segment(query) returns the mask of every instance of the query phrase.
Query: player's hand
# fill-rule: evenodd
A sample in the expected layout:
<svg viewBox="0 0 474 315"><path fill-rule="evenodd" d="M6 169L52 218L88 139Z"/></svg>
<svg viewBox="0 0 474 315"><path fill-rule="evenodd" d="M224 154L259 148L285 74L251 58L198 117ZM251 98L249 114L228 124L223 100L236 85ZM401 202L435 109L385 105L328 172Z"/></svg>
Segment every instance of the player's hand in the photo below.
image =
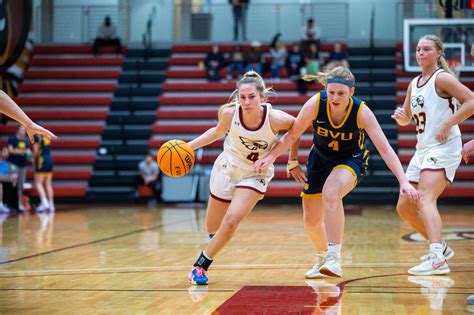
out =
<svg viewBox="0 0 474 315"><path fill-rule="evenodd" d="M301 184L307 183L306 182L307 180L306 175L304 171L300 165L297 166L290 170L287 170L287 178L290 178L291 175L295 180L297 182Z"/></svg>
<svg viewBox="0 0 474 315"><path fill-rule="evenodd" d="M25 128L31 143L34 143L34 135L36 134L40 134L50 139L55 139L58 137L50 131L39 125L33 122L29 126L25 126Z"/></svg>
<svg viewBox="0 0 474 315"><path fill-rule="evenodd" d="M435 137L436 137L437 140L442 143L446 142L448 139L451 127L446 124L447 123L442 123Z"/></svg>
<svg viewBox="0 0 474 315"><path fill-rule="evenodd" d="M471 140L463 146L462 152L462 156L466 164L469 162L469 156L474 153L474 140Z"/></svg>
<svg viewBox="0 0 474 315"><path fill-rule="evenodd" d="M397 121L397 123L405 121L408 119L408 116L404 108L402 107L398 107L390 117Z"/></svg>
<svg viewBox="0 0 474 315"><path fill-rule="evenodd" d="M269 167L274 163L275 159L269 156L265 157L265 158L255 161L254 166L257 174L261 174L265 172L268 168Z"/></svg>
<svg viewBox="0 0 474 315"><path fill-rule="evenodd" d="M406 196L410 201L411 202L416 204L418 202L419 198L419 194L417 190L408 182L407 183L401 184L400 187L400 196Z"/></svg>

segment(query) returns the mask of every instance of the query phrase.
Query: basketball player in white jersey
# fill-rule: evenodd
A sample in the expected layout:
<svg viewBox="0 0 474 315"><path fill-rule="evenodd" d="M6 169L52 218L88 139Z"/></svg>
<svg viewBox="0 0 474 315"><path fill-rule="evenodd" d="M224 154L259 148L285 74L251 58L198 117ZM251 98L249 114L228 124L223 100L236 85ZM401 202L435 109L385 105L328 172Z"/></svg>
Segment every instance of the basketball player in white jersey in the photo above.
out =
<svg viewBox="0 0 474 315"><path fill-rule="evenodd" d="M194 150L212 143L226 135L223 152L219 155L214 164L210 179L210 195L207 212L206 223L207 230L211 239L205 250L201 253L188 277L192 284L203 285L208 284L207 270L215 257L231 239L239 224L252 210L258 201L262 199L270 181L274 175L274 167L269 168L267 172L257 175L254 166L255 161L265 156L273 147L278 140L277 133L288 130L293 126L294 117L282 111L273 109L269 103L265 103L267 90L262 79L259 74L253 71L248 71L237 84L236 97L232 102L221 107L219 111L217 125L188 143ZM296 159L299 142L290 149L290 159Z"/></svg>
<svg viewBox="0 0 474 315"><path fill-rule="evenodd" d="M450 272L447 262L454 254L453 250L447 246L442 237L442 224L440 215L437 208L437 200L447 185L453 182L455 173L461 161L462 140L458 124L471 116L474 106L474 94L465 86L458 81L450 71L443 55L444 51L442 42L438 37L431 35L426 35L419 40L416 50L416 59L421 69L421 74L412 80L408 88L403 108L397 108L392 116L400 126L408 125L413 117L416 124L417 141L416 152L411 161L406 172L408 179L416 185L420 194L420 198L417 205L410 203L408 199L400 197L397 206L397 210L401 218L415 229L429 241L429 254L421 257L422 262L408 271L411 275L431 275L446 274ZM455 98L461 106L457 113L455 103Z"/></svg>

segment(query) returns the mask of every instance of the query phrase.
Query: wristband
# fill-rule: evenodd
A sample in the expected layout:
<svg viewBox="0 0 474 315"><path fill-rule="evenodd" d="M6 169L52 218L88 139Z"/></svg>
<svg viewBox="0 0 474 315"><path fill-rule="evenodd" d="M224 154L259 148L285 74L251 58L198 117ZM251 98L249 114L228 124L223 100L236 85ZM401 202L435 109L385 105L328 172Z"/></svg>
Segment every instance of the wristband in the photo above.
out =
<svg viewBox="0 0 474 315"><path fill-rule="evenodd" d="M295 168L299 166L299 163L297 159L292 159L288 160L287 166L286 168L287 172L289 172Z"/></svg>

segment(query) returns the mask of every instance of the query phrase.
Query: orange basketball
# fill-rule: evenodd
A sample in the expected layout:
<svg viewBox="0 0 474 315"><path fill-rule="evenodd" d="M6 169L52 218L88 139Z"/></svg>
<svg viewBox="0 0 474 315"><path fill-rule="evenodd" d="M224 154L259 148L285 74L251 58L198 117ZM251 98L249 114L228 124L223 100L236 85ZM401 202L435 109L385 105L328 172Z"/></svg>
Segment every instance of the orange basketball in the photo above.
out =
<svg viewBox="0 0 474 315"><path fill-rule="evenodd" d="M160 148L157 153L157 162L162 172L169 176L174 177L180 177L185 175L190 172L194 165L195 159L194 152L190 146L185 142L181 140L170 140L163 144Z"/></svg>

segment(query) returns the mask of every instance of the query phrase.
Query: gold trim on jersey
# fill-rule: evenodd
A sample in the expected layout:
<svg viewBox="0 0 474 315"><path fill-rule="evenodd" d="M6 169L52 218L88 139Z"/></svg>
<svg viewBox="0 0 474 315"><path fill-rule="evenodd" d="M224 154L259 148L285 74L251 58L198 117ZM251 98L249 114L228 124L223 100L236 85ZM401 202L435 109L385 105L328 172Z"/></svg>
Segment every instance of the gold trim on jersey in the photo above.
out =
<svg viewBox="0 0 474 315"><path fill-rule="evenodd" d="M314 120L317 120L318 114L319 116L320 100L320 93L317 93L316 96L316 103L315 116Z"/></svg>
<svg viewBox="0 0 474 315"><path fill-rule="evenodd" d="M349 103L348 109L344 118L342 122L337 126L334 124L331 118L330 105L328 100L326 100L326 108L328 119L332 127L336 129L340 128L344 125L351 113L353 105L353 100L351 96Z"/></svg>
<svg viewBox="0 0 474 315"><path fill-rule="evenodd" d="M366 105L364 101L360 101L362 102L360 103L356 118L357 123L357 127L360 129L361 129L360 125L360 121L359 119L362 107L365 105Z"/></svg>

